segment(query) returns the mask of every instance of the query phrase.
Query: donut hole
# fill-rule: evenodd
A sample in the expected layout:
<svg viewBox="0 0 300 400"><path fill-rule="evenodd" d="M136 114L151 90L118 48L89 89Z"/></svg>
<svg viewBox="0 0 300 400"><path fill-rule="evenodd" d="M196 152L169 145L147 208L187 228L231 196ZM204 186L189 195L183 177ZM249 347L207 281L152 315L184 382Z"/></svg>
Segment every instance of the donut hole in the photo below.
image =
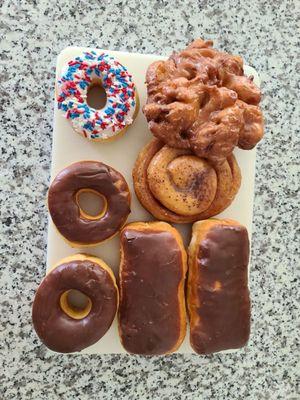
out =
<svg viewBox="0 0 300 400"><path fill-rule="evenodd" d="M87 96L86 100L88 105L92 108L93 108L97 110L103 109L106 104L107 100L107 97L106 92L102 85L100 81L94 81L96 82L92 82L88 88L87 92Z"/></svg>
<svg viewBox="0 0 300 400"><path fill-rule="evenodd" d="M90 298L80 291L75 289L70 289L63 293L60 298L60 306L64 313L74 319L82 319L86 317L90 312L92 307L92 303Z"/></svg>
<svg viewBox="0 0 300 400"><path fill-rule="evenodd" d="M95 220L101 218L105 214L107 207L107 202L104 196L98 192L94 190L90 189L82 189L77 192L76 197L76 201L78 206L80 210L80 215L84 218L90 220Z"/></svg>

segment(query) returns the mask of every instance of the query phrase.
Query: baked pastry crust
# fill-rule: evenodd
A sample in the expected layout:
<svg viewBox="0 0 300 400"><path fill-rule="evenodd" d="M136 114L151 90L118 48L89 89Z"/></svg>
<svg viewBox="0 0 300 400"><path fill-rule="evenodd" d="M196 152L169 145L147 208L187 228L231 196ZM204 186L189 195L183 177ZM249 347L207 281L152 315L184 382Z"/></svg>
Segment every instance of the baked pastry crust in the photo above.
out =
<svg viewBox="0 0 300 400"><path fill-rule="evenodd" d="M177 223L186 223L193 222L219 214L230 205L238 191L241 183L241 175L239 167L233 155L228 156L227 160L221 164L213 164L207 160L196 157L189 150L171 148L157 139L154 139L141 150L133 170L133 178L136 195L143 206L155 217L160 220Z"/></svg>

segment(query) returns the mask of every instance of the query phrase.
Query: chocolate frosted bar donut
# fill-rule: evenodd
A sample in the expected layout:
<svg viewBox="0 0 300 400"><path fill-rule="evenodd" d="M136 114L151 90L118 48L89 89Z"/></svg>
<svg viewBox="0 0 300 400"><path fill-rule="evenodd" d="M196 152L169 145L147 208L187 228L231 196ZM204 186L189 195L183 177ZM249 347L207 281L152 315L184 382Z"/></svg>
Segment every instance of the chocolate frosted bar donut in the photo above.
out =
<svg viewBox="0 0 300 400"><path fill-rule="evenodd" d="M192 238L189 248L189 268L187 302L190 321L190 341L194 351L200 354L207 354L228 349L240 348L247 343L250 331L250 302L248 284L249 243L247 229L234 220L223 220L212 219L194 223Z"/></svg>
<svg viewBox="0 0 300 400"><path fill-rule="evenodd" d="M167 223L159 222L146 223L138 222L127 225L121 232L120 296L119 321L119 330L121 341L125 349L130 353L148 355L156 355L174 352L180 345L185 337L186 327L186 318L184 292L184 283L186 271L186 255L181 238L177 231Z"/></svg>

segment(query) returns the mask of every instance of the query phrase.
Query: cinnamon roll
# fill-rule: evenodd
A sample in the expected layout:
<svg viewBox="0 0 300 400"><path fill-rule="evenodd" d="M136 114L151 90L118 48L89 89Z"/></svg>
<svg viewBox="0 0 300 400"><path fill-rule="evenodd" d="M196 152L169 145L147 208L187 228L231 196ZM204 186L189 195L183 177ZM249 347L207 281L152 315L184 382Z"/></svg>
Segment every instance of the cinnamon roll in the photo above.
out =
<svg viewBox="0 0 300 400"><path fill-rule="evenodd" d="M143 148L136 161L133 171L133 178L136 195L143 206L157 219L177 223L186 223L208 218L220 213L230 205L238 191L241 181L241 173L235 157L231 154L223 163L214 164L205 159L194 156L190 150L172 148L157 139L153 140Z"/></svg>

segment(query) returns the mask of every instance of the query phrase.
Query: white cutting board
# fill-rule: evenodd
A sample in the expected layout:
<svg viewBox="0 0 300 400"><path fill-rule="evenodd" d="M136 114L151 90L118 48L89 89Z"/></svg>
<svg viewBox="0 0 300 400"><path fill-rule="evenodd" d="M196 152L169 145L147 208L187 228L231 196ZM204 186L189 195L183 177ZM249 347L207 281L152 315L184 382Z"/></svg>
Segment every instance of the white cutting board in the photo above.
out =
<svg viewBox="0 0 300 400"><path fill-rule="evenodd" d="M131 213L127 222L153 220L152 216L141 206L135 195L131 175L133 166L139 152L145 144L151 140L152 136L147 127L146 120L142 112L142 108L146 101L146 93L145 76L147 68L152 62L166 58L161 56L103 50L116 57L125 66L132 75L140 97L140 108L138 116L133 124L127 131L123 137L117 138L114 142L102 143L89 141L73 131L71 124L63 116L55 103L54 118L51 176L51 182L58 172L72 163L83 160L96 160L106 163L122 173L129 185L132 196ZM242 173L242 182L241 187L232 205L218 216L235 219L246 226L251 237L255 168L255 149L247 152L236 148L234 152ZM75 249L69 246L58 233L49 216L47 259L47 270L64 257L83 251L102 258L118 275L119 257L119 240L118 236L101 245L86 249ZM82 351L82 353L96 354L113 353L124 353L125 351L120 343L117 327L117 319L103 338L92 346ZM61 52L57 60L56 80L60 77L62 67L69 61L83 52L93 50L89 48L69 47ZM188 245L191 233L191 224L176 226L183 236L184 242ZM188 330L185 340L179 349L178 353L193 353L192 349L189 344L189 334ZM258 75L252 67L245 66L245 74L254 76L254 81L258 86L260 83Z"/></svg>

